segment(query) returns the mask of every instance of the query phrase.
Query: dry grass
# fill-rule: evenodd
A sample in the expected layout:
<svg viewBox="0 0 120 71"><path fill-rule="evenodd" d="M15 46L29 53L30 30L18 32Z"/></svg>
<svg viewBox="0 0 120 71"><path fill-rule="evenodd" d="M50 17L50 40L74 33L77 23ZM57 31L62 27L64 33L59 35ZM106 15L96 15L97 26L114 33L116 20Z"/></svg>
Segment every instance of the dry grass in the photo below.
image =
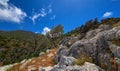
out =
<svg viewBox="0 0 120 71"><path fill-rule="evenodd" d="M120 26L120 22L117 22L119 23L112 25L115 27L116 27Z"/></svg>
<svg viewBox="0 0 120 71"><path fill-rule="evenodd" d="M92 58L87 56L85 53L81 53L81 57L77 59L74 63L76 65L80 65L81 66L86 62L88 62L93 63L93 59Z"/></svg>
<svg viewBox="0 0 120 71"><path fill-rule="evenodd" d="M41 67L54 66L55 65L54 60L54 58L56 54L58 49L56 48L54 49L52 49L48 52L39 57L35 58L33 58L29 61L26 63L20 64L20 63L14 66L9 70L12 71L29 71L30 67L31 69L32 67L33 71L38 71L40 68Z"/></svg>

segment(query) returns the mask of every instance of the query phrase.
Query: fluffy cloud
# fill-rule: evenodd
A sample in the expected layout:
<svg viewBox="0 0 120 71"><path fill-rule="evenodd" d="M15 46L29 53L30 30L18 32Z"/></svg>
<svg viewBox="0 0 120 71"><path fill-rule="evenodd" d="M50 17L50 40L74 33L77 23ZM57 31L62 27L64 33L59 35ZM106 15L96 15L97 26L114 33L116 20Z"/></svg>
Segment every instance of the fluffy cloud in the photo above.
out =
<svg viewBox="0 0 120 71"><path fill-rule="evenodd" d="M40 17L44 17L48 14L46 13L44 8L42 8L41 12L36 14L35 14L31 17L30 18L33 22L35 25L35 20L39 18Z"/></svg>
<svg viewBox="0 0 120 71"><path fill-rule="evenodd" d="M104 18L109 17L114 13L110 12L105 12L103 15Z"/></svg>
<svg viewBox="0 0 120 71"><path fill-rule="evenodd" d="M46 33L50 32L51 29L47 27L45 27L42 32L43 35L46 35Z"/></svg>
<svg viewBox="0 0 120 71"><path fill-rule="evenodd" d="M0 0L0 20L7 21L16 22L14 23L19 23L27 16L25 12L24 12L19 8L13 5L8 3L10 1L8 0Z"/></svg>

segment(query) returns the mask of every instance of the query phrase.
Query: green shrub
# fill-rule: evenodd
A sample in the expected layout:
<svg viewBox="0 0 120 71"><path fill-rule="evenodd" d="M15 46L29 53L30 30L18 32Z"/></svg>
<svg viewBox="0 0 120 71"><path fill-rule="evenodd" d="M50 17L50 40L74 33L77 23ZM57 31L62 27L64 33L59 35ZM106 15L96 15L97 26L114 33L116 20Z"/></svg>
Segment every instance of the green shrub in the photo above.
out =
<svg viewBox="0 0 120 71"><path fill-rule="evenodd" d="M81 56L81 57L76 60L75 60L74 64L76 65L80 65L80 66L84 64L86 62L88 62L93 63L93 59L85 54L86 53L82 53Z"/></svg>
<svg viewBox="0 0 120 71"><path fill-rule="evenodd" d="M112 25L115 27L116 27L120 26L120 22L117 22L119 23Z"/></svg>
<svg viewBox="0 0 120 71"><path fill-rule="evenodd" d="M104 63L101 63L100 67L106 71L108 70L108 66Z"/></svg>
<svg viewBox="0 0 120 71"><path fill-rule="evenodd" d="M8 69L5 71L12 71L14 70Z"/></svg>
<svg viewBox="0 0 120 71"><path fill-rule="evenodd" d="M120 40L119 39L117 40L112 40L112 43L116 45L116 46L120 46Z"/></svg>

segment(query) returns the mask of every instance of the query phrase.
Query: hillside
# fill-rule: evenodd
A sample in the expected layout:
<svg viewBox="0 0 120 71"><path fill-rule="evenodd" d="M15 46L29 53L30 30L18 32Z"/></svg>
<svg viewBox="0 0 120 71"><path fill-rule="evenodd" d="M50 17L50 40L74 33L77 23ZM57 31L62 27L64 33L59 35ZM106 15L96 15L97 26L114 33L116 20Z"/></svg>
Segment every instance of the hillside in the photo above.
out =
<svg viewBox="0 0 120 71"><path fill-rule="evenodd" d="M27 59L33 57L39 56L39 54L41 51L45 51L47 47L48 48L51 48L51 44L49 40L44 35L36 34L31 32L19 30L15 31L0 31L0 65L4 65L13 63L18 62L19 62L24 59ZM48 44L45 44L46 43Z"/></svg>
<svg viewBox="0 0 120 71"><path fill-rule="evenodd" d="M46 36L39 34L35 34L31 32L19 31L14 31L10 32L0 31L0 53L1 51L0 55L1 65L11 64L11 65L0 67L1 70L4 71L51 71L119 71L120 69L120 18L107 18L109 19L104 19L101 21L99 21L96 19L91 20L87 22L83 25L65 34L60 34L60 36L58 36L59 32L57 32L55 30L59 28L62 28L60 27L55 28L52 30L52 34L51 33L51 32L46 35ZM55 36L50 37L49 38L49 34L50 34ZM57 33L58 33L56 38L56 34ZM54 32L54 30L55 32L55 34L53 34Z"/></svg>

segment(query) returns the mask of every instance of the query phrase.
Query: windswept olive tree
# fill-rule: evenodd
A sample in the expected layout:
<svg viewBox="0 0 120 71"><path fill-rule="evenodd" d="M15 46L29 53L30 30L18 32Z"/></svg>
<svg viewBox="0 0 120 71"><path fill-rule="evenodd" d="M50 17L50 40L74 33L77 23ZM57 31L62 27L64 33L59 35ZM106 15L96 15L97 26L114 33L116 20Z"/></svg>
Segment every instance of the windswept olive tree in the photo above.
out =
<svg viewBox="0 0 120 71"><path fill-rule="evenodd" d="M64 32L63 27L60 23L59 25L58 25L51 30L51 31L46 34L47 37L49 38L53 45L53 47L57 47L59 42L62 38Z"/></svg>

